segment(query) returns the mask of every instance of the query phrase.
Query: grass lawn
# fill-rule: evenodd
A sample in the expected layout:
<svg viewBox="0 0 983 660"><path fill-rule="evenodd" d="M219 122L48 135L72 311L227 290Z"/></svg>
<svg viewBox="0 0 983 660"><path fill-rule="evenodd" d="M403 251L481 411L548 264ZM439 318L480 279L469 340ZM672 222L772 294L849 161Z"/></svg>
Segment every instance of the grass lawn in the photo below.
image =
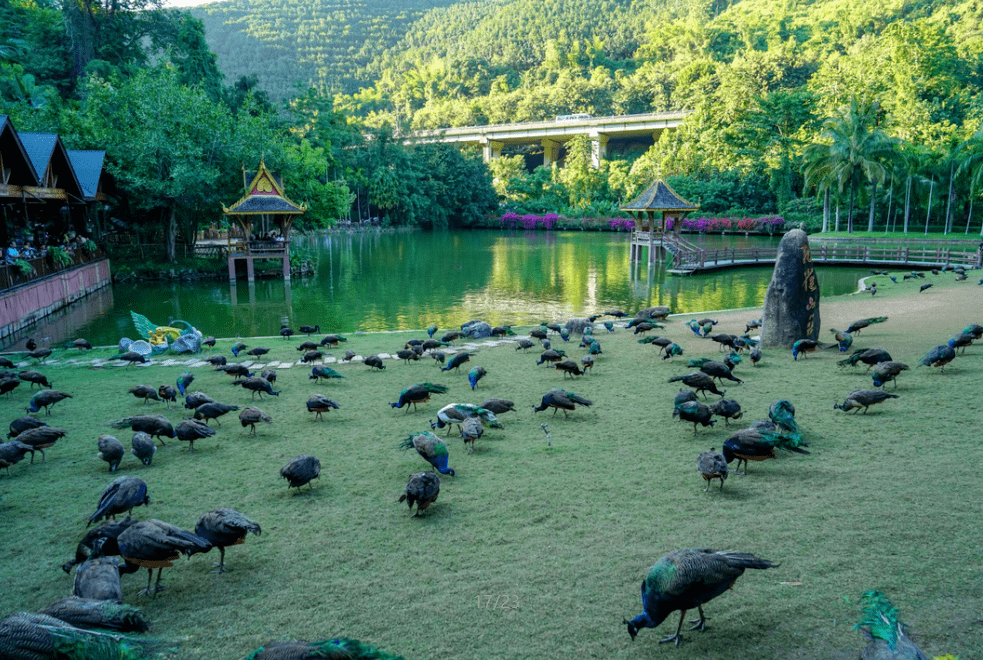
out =
<svg viewBox="0 0 983 660"><path fill-rule="evenodd" d="M124 599L143 608L157 636L181 642L173 657L208 660L240 658L268 640L350 636L410 659L618 658L854 659L862 645L856 603L863 590L880 589L893 601L928 657L950 652L965 660L980 658L983 645L983 561L980 554L980 440L983 400L978 394L983 347L971 347L942 373L916 365L923 354L983 315L978 277L957 284L951 273L929 278L936 286L919 295L919 281L894 284L880 276L877 296L857 294L822 301L823 338L865 316L890 316L858 334L853 348L880 346L913 368L899 377L898 396L863 415L832 409L850 390L872 387L862 368L838 368L835 349L792 361L791 351L767 351L759 367L744 361L735 372L745 383L725 386L746 412L737 429L767 416L768 404L783 397L793 402L812 455L784 454L705 492L695 458L730 435L722 423L699 431L670 417L677 384L667 378L687 372L687 358L719 356L716 343L695 337L677 316L662 330L687 352L669 364L627 330L597 331L603 350L591 375L571 380L509 344L480 347L468 366L483 365L489 373L472 393L465 373L439 372L430 358L408 364L391 359L383 372L358 364L334 365L346 378L315 385L304 365L279 370L278 396L255 402L276 420L250 438L231 412L215 437L197 442L193 455L182 442L167 440L148 469L128 454L118 472L146 479L152 503L133 512L192 529L199 515L219 506L235 507L262 525L263 534L227 550L225 575L209 573L217 553L179 561L163 575L167 589L153 598L137 596L147 572L123 577ZM107 421L143 412L163 413L176 424L188 411L144 404L126 392L133 385L174 383L184 366L71 366L59 349L60 364L38 368L72 398L56 405L47 422L68 430L42 464L22 462L0 477L2 612L35 611L71 592L72 579L58 568L69 559L102 490L115 478L95 455L97 435L112 432L129 448L131 432L110 430ZM641 613L639 586L651 565L666 552L687 546L746 551L782 564L768 571L748 571L732 589L706 606L708 630L688 633L679 649L656 643L674 630L677 615L631 642L621 619ZM518 411L500 416L505 429L487 429L471 455L444 429L456 477L442 477L440 498L418 519L397 501L409 474L430 467L414 453L397 450L400 439L427 428L439 408L451 402L478 403L490 395L514 400ZM228 404L249 405L251 395L208 366L195 369L194 388ZM314 490L289 490L278 469L301 452L319 456L323 470ZM394 352L421 332L354 335L333 354ZM530 410L554 386L592 398L595 406L555 417ZM450 387L416 412L391 409L402 388L426 380ZM265 361L297 361L300 338L245 340L272 349ZM324 392L342 405L317 423L303 405L311 392ZM757 310L718 314L717 332L741 334ZM7 421L22 415L31 392L24 383L0 404ZM478 597L489 596L516 609L478 608ZM584 351L555 337L552 343L578 361ZM547 450L542 423L549 422L552 448ZM229 339L214 350L231 358ZM84 359L116 352L99 348Z"/></svg>
<svg viewBox="0 0 983 660"><path fill-rule="evenodd" d="M856 240L871 239L876 239L882 242L886 240L895 242L899 244L923 242L927 240L934 241L945 241L957 243L978 243L981 239L981 234L973 227L968 235L958 231L951 232L947 234L940 232L930 232L926 234L914 227L906 234L898 231L886 232L882 231L868 232L855 229L852 234L846 231L834 232L819 232L809 235L813 238L824 240L841 239L852 239Z"/></svg>

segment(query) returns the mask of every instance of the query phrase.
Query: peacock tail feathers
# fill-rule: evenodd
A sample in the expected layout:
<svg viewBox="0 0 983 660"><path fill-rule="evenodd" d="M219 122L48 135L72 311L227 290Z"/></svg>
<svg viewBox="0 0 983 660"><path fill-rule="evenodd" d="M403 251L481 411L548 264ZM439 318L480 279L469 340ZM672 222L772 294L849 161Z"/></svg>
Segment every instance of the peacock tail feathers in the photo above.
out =
<svg viewBox="0 0 983 660"><path fill-rule="evenodd" d="M268 649L276 653L277 647L287 644L293 647L305 647L307 654L303 657L314 658L323 658L327 660L406 660L401 656L387 653L353 639L347 638L336 638L311 642L274 642L259 648L243 658L242 660L262 660L264 652Z"/></svg>
<svg viewBox="0 0 983 660"><path fill-rule="evenodd" d="M880 591L872 590L862 594L860 605L861 611L861 619L852 629L857 630L864 630L871 638L885 640L893 651L900 636L904 634L904 625L898 619L898 611Z"/></svg>
<svg viewBox="0 0 983 660"><path fill-rule="evenodd" d="M436 394L442 394L446 393L448 389L447 386L427 382L423 383L418 384L425 388L428 392Z"/></svg>
<svg viewBox="0 0 983 660"><path fill-rule="evenodd" d="M884 322L888 320L888 316L883 316L881 317L872 317L864 319L866 321L870 324L880 323Z"/></svg>
<svg viewBox="0 0 983 660"><path fill-rule="evenodd" d="M802 438L801 433L787 433L760 431L761 441L777 448L798 453L809 454L809 452L800 448L809 445Z"/></svg>
<svg viewBox="0 0 983 660"><path fill-rule="evenodd" d="M399 449L405 450L414 449L413 439L415 434L410 434L398 444Z"/></svg>

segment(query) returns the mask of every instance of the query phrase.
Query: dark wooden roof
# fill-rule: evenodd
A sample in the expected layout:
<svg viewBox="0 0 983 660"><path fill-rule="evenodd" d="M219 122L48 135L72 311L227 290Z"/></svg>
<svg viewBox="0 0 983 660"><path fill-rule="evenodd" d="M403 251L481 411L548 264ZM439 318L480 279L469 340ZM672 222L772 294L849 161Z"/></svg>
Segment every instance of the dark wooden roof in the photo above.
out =
<svg viewBox="0 0 983 660"><path fill-rule="evenodd" d="M230 207L223 206L224 213L228 215L257 215L261 214L298 215L306 212L306 205L298 205L287 198L284 193L282 182L266 168L265 163L261 161L259 168L248 187L247 194Z"/></svg>
<svg viewBox="0 0 983 660"><path fill-rule="evenodd" d="M682 198L663 181L659 179L654 182L636 198L620 209L627 211L691 211L699 209L699 205L695 205Z"/></svg>
<svg viewBox="0 0 983 660"><path fill-rule="evenodd" d="M94 200L99 190L99 184L103 169L103 163L105 156L105 151L89 150L67 150L68 156L82 190L83 195L86 200Z"/></svg>
<svg viewBox="0 0 983 660"><path fill-rule="evenodd" d="M29 156L10 119L7 115L0 114L0 151L3 155L4 167L11 170L9 184L17 186L37 186L39 182L39 177ZM3 183L3 178L0 178L0 183Z"/></svg>
<svg viewBox="0 0 983 660"><path fill-rule="evenodd" d="M20 133L19 137L38 176L40 184L43 188L45 174L50 167L57 179L57 188L63 190L69 195L81 202L82 190L65 148L57 134L41 133Z"/></svg>

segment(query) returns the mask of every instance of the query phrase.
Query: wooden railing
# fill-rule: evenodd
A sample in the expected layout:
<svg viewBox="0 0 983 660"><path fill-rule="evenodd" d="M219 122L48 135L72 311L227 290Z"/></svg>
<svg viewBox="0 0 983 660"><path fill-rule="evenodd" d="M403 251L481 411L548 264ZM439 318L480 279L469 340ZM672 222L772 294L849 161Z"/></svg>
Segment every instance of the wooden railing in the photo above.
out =
<svg viewBox="0 0 983 660"><path fill-rule="evenodd" d="M817 263L832 263L890 265L944 266L952 265L975 266L977 262L977 252L942 247L917 249L905 247L887 247L883 248L859 245L821 245L811 247L812 260ZM776 248L759 248L681 249L676 253L675 266L680 269L693 269L712 268L727 265L748 265L756 263L773 263L776 258Z"/></svg>
<svg viewBox="0 0 983 660"><path fill-rule="evenodd" d="M98 249L94 251L77 250L73 253L69 253L72 258L72 262L62 266L55 265L51 257L38 257L30 259L24 259L31 267L31 272L25 273L14 263L0 262L0 291L24 285L47 276L82 265L107 258L102 251Z"/></svg>

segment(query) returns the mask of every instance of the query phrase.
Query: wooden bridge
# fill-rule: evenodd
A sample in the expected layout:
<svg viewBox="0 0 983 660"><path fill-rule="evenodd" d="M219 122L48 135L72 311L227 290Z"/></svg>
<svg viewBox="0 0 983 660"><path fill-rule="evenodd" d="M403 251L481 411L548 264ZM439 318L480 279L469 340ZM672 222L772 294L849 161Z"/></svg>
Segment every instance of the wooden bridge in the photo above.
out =
<svg viewBox="0 0 983 660"><path fill-rule="evenodd" d="M863 245L811 244L812 261L817 264L866 267L871 266L903 268L940 268L946 266L976 267L978 258L977 251L938 246L934 248L884 247ZM658 234L652 237L639 235L637 245L650 245L672 255L672 266L668 272L682 275L725 268L745 266L771 266L776 262L777 248L771 247L703 249L677 236Z"/></svg>

